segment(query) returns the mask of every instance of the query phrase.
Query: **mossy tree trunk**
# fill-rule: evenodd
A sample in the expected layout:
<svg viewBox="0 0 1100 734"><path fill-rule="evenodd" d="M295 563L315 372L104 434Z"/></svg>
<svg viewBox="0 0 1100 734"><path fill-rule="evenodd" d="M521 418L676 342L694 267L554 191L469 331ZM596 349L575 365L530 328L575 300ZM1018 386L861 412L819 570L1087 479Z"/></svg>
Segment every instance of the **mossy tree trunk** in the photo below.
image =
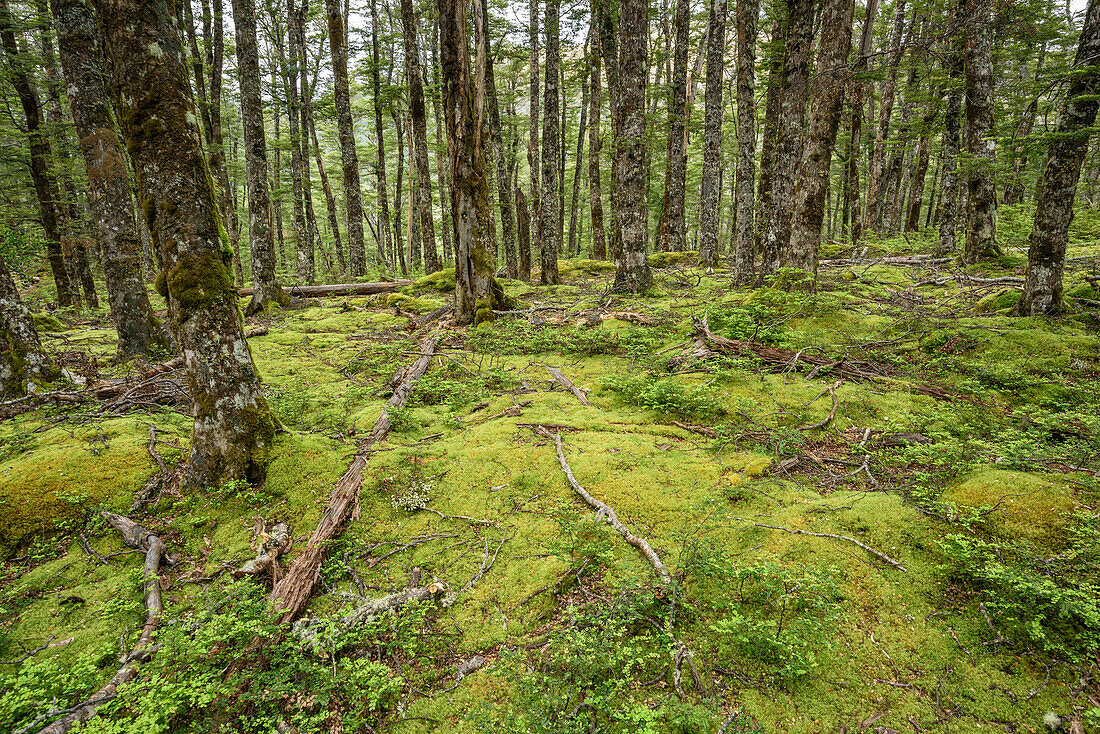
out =
<svg viewBox="0 0 1100 734"><path fill-rule="evenodd" d="M847 197L847 213L850 224L849 239L854 251L858 246L862 236L862 214L860 176L860 158L862 147L862 129L864 113L864 97L870 86L860 75L867 70L873 35L874 23L880 0L867 0L859 53L853 67L854 78L851 83L851 110L845 172L845 190Z"/></svg>
<svg viewBox="0 0 1100 734"><path fill-rule="evenodd" d="M48 166L50 147L42 122L41 104L30 75L30 60L18 44L7 0L0 0L0 40L7 62L7 79L14 87L23 110L29 145L29 166L33 185L40 208L48 259L56 286L59 305L63 307L80 306L81 301L77 285L70 277L62 248L58 206L59 196L55 182L49 176Z"/></svg>
<svg viewBox="0 0 1100 734"><path fill-rule="evenodd" d="M940 196L941 200L939 224L938 247L939 254L948 254L956 251L957 204L959 189L958 158L961 136L961 122L962 90L959 84L962 73L962 55L955 50L951 50L945 63L948 69L950 87L948 93L945 109L942 160L943 181ZM962 43L958 39L955 44Z"/></svg>
<svg viewBox="0 0 1100 734"><path fill-rule="evenodd" d="M736 275L739 282L746 283L751 282L755 265L754 260L754 193L756 140L757 136L755 90L756 39L758 26L759 6L757 0L738 0L736 9L737 63L736 99L738 152L735 179L735 231L733 251ZM708 65L710 52L708 43Z"/></svg>
<svg viewBox="0 0 1100 734"><path fill-rule="evenodd" d="M616 258L616 274L613 289L618 292L639 292L647 290L653 282L647 256L646 198L647 188L645 99L647 82L648 34L648 0L623 0L620 4L620 46L619 69L617 159L618 218L622 240L621 251Z"/></svg>
<svg viewBox="0 0 1100 734"><path fill-rule="evenodd" d="M371 31L372 55L371 75L375 131L377 142L377 163L376 173L379 207L378 222L376 234L379 252L382 261L392 267L394 267L393 250L389 245L389 222L390 218L388 200L385 145L382 111L380 81L380 62L378 36L377 30L379 22L377 10L377 0L370 0L372 22Z"/></svg>
<svg viewBox="0 0 1100 734"><path fill-rule="evenodd" d="M529 11L529 67L530 79L529 102L529 142L527 154L530 177L530 197L528 211L530 218L528 230L532 241L539 241L541 173L539 151L539 122L540 100L539 67L539 0L530 0ZM521 250L518 257L519 277L528 282L531 278L531 249Z"/></svg>
<svg viewBox="0 0 1100 734"><path fill-rule="evenodd" d="M687 92L688 38L690 19L690 0L676 0L673 33L675 40L669 111L669 127L667 149L667 164L661 230L657 249L664 251L681 251L686 249L685 208L687 162L686 101Z"/></svg>
<svg viewBox="0 0 1100 734"><path fill-rule="evenodd" d="M973 17L967 28L965 50L966 105L965 110L967 129L966 137L968 152L973 162L968 173L968 213L966 241L962 260L966 265L1000 254L995 238L997 204L994 177L996 147L994 136L991 0L977 0L976 6L967 6Z"/></svg>
<svg viewBox="0 0 1100 734"><path fill-rule="evenodd" d="M29 383L52 378L51 362L42 349L38 335L28 310L20 298L17 288L4 260L0 256L0 399L10 399L26 394Z"/></svg>
<svg viewBox="0 0 1100 734"><path fill-rule="evenodd" d="M435 158L441 213L441 236L443 252L443 267L448 268L454 265L454 254L450 216L448 185L446 172L447 146L443 130L442 113L440 103L440 85L438 56L439 50L439 25L437 16L433 21L433 34L431 67L434 71L435 89L431 95L436 127L435 150ZM517 273L509 271L509 277L516 277ZM511 175L508 179L510 187Z"/></svg>
<svg viewBox="0 0 1100 734"><path fill-rule="evenodd" d="M1037 188L1036 213L1030 238L1028 264L1023 293L1016 311L1023 315L1054 315L1062 310L1062 280L1069 225L1073 217L1073 205L1083 163L1087 153L1091 129L1097 116L1100 78L1095 62L1100 55L1100 0L1090 0L1085 16L1074 64L1075 69L1084 69L1073 76L1056 122L1055 135L1048 148L1047 162Z"/></svg>
<svg viewBox="0 0 1100 734"><path fill-rule="evenodd" d="M335 108L343 171L350 266L352 275L356 277L364 275L366 270L362 205L358 158L355 145L354 126L351 109L348 72L348 49L341 3L337 0L326 0L325 4L332 64Z"/></svg>
<svg viewBox="0 0 1100 734"><path fill-rule="evenodd" d="M601 57L600 36L597 29L591 35L589 116L589 148L588 167L590 210L592 229L592 258L599 260L607 259L607 252L601 185L600 156L602 145L600 133L601 99ZM590 21L595 28L597 19L595 6L593 1Z"/></svg>
<svg viewBox="0 0 1100 734"><path fill-rule="evenodd" d="M243 280L239 256L239 227L232 186L229 177L225 147L221 109L221 96L224 55L224 21L222 0L212 0L212 40L207 50L207 58L210 76L209 95L209 165L218 182L218 197L221 220L228 233L234 254L233 266L236 280L240 284Z"/></svg>
<svg viewBox="0 0 1100 734"><path fill-rule="evenodd" d="M109 85L124 136L133 161L145 214L164 269L158 279L158 288L167 300L170 325L183 355L193 402L194 421L190 456L183 480L190 487L218 487L229 481L243 479L255 482L263 480L266 451L278 426L261 394L261 385L245 338L231 268L232 250L218 219L214 189L199 145L199 124L189 92L184 56L173 21L178 8L173 0L94 0L104 44Z"/></svg>
<svg viewBox="0 0 1100 734"><path fill-rule="evenodd" d="M720 246L719 231L719 202L722 159L722 131L724 112L722 105L725 61L725 40L728 9L726 0L711 0L708 4L708 33L707 37L704 103L704 151L700 200L699 254L701 263L710 266L717 265ZM749 260L750 270L752 260L750 251ZM748 202L751 207L751 195Z"/></svg>
<svg viewBox="0 0 1100 734"><path fill-rule="evenodd" d="M400 0L406 66L409 88L409 101L415 174L413 185L414 214L419 224L419 232L425 272L433 273L441 269L439 255L436 247L431 185L431 175L428 156L427 127L417 23L411 0Z"/></svg>
<svg viewBox="0 0 1100 734"><path fill-rule="evenodd" d="M465 4L462 0L438 0L440 17L441 78L445 122L448 135L449 168L452 185L450 202L456 254L456 293L455 322L460 325L490 321L502 295L494 280L488 220L492 213L489 204L488 182L483 141L485 102L484 75L484 46L478 47L477 90L471 90ZM485 22L479 3L475 3L475 22Z"/></svg>
<svg viewBox="0 0 1100 734"><path fill-rule="evenodd" d="M68 97L86 168L89 186L88 199L96 224L112 317L118 334L118 351L124 357L148 357L153 347L168 348L164 330L154 315L143 280L141 267L142 241L133 208L126 158L114 127L108 100L105 75L100 61L101 51L94 9L84 0L54 0L53 7L58 35L59 54L67 84Z"/></svg>
<svg viewBox="0 0 1100 734"><path fill-rule="evenodd" d="M240 106L245 150L249 219L249 234L252 265L253 295L245 313L254 314L266 311L276 304L287 305L290 301L277 281L275 270L275 255L270 194L268 188L266 142L260 86L260 76L254 0L232 0L236 35L236 51L241 97Z"/></svg>
<svg viewBox="0 0 1100 734"><path fill-rule="evenodd" d="M885 61L886 73L881 90L881 102L868 173L867 196L862 225L864 230L877 231L881 228L882 213L885 154L894 102L897 74L903 51L902 38L904 32L906 4L905 0L899 0L895 5L893 28L888 54Z"/></svg>
<svg viewBox="0 0 1100 734"><path fill-rule="evenodd" d="M298 129L300 137L302 190L303 196L305 231L308 245L299 249L300 258L299 269L308 283L313 284L317 281L316 262L316 254L320 250L323 258L327 258L327 252L322 246L313 201L312 176L310 162L310 149L309 118L312 94L307 67L310 56L306 49L306 18L308 11L308 3L304 1L296 9L296 19L291 25L294 31L291 38L295 46L295 56L299 61L298 77L299 85Z"/></svg>
<svg viewBox="0 0 1100 734"><path fill-rule="evenodd" d="M545 0L544 31L546 50L543 91L542 164L541 208L539 214L538 238L541 257L541 269L540 282L544 285L559 283L558 256L562 248L562 234L559 208L560 204L561 172L559 165L561 139L560 134L560 46L559 42L560 0Z"/></svg>

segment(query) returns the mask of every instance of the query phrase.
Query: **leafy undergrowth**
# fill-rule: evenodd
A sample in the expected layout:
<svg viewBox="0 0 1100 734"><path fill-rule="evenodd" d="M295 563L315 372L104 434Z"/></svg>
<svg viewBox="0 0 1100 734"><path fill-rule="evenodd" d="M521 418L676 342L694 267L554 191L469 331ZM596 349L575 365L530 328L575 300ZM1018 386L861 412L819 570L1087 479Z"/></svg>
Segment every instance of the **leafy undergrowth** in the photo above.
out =
<svg viewBox="0 0 1100 734"><path fill-rule="evenodd" d="M184 496L170 488L133 517L165 538L174 561L161 578L167 609L156 655L82 731L270 731L285 721L302 731L713 732L737 710L729 731L1041 731L1052 723L1090 732L1100 726L1096 681L1100 637L1099 502L1100 345L1082 272L1069 273L1072 316L1052 322L1008 317L1001 284L977 284L961 274L873 263L823 268L818 293L735 289L727 272L703 273L686 257L667 257L650 294L608 297L609 268L592 260L563 264L566 283L551 290L505 280L506 291L532 315L444 334L440 353L367 467L359 515L330 547L310 612L318 631L309 645L279 631L264 603L265 582L233 581L231 572L253 555L259 522L287 521L300 548L320 517L326 496L385 403L381 385L417 351L410 317L443 303L444 276L425 277L399 295L314 301L262 318L270 332L249 342L284 432L277 438L264 487L220 486ZM0 666L0 729L15 731L81 700L110 677L143 621L140 553L126 552L96 511L128 512L134 494L157 469L147 450L152 423L160 455L173 466L185 458L190 419L174 411L101 414L93 407L40 410L0 424L0 546L5 557L0 594L0 659L23 662ZM694 353L692 316L723 336L851 362L880 377L856 382L745 356ZM578 480L651 545L675 576L674 589L662 588L645 559L582 503L566 482L552 444L522 424L561 424L565 456ZM446 592L345 633L334 621L356 606L417 581L444 583ZM114 346L110 331L62 313L62 349L92 355L106 374ZM590 392L591 407L548 385L548 364ZM973 276L1012 276L1020 257L1011 253ZM873 242L870 257L904 253L905 242Z"/></svg>

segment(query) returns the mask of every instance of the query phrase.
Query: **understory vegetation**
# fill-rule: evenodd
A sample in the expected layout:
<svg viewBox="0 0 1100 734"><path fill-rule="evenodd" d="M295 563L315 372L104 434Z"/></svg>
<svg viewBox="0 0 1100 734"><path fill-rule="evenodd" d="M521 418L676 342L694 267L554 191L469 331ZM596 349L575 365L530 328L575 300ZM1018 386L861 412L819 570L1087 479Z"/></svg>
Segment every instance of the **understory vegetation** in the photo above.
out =
<svg viewBox="0 0 1100 734"><path fill-rule="evenodd" d="M145 503L133 504L162 461L171 472L187 457L191 419L185 402L162 400L59 402L0 422L0 731L33 732L103 686L145 624L142 553L126 550L100 512L124 513L164 539L169 559L158 581L166 604L154 654L80 732L478 732L1100 731L1100 342L1094 272L1071 268L1066 286L1069 315L1057 320L1009 317L1023 258L1014 250L979 272L937 262L897 265L877 260L919 243L878 239L865 260L823 264L816 293L790 287L783 274L758 290L734 287L728 271L697 269L689 255L656 272L654 289L636 297L609 294L610 272L563 262L564 284L550 289L502 279L517 308L465 331L418 320L443 303L432 278L389 295L305 300L248 321L268 331L248 339L269 403L285 430L276 437L264 486L239 482L187 493L165 483ZM276 522L289 524L293 559L325 511L326 499L385 404L390 376L416 358L421 337L439 330L438 351L404 407L391 411L392 433L369 456L357 514L329 547L309 613L291 629L279 625L267 599L273 573L238 578ZM42 334L61 363L93 380L134 374L136 366L111 364L116 340L104 313L58 311ZM671 574L671 583L570 487L561 463L635 536L646 540ZM352 622L363 602L431 584L431 595ZM561 370L591 405L553 383L547 365ZM1083 264L1099 251L1083 236L1069 251Z"/></svg>

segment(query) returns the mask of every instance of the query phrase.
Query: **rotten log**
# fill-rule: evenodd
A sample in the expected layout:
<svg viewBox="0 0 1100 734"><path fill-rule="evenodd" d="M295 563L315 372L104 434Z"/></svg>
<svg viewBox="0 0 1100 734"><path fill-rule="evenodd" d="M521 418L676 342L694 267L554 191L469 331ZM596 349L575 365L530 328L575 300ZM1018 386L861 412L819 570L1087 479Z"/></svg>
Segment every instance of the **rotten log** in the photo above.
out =
<svg viewBox="0 0 1100 734"><path fill-rule="evenodd" d="M552 378L552 383L556 383L571 393L585 406L591 406L585 391L579 388L557 368L545 366Z"/></svg>
<svg viewBox="0 0 1100 734"><path fill-rule="evenodd" d="M362 283L353 283L322 285L299 285L284 287L285 292L292 297L303 298L313 298L329 296L354 296L369 295L394 292L413 283L410 279L401 281ZM252 296L254 288L238 288L238 296Z"/></svg>
<svg viewBox="0 0 1100 734"><path fill-rule="evenodd" d="M259 544L257 557L246 562L233 572L233 576L238 579L244 576L258 576L274 568L276 572L275 580L277 583L277 558L290 546L290 533L288 525L284 523L276 523L269 533L262 529L258 534Z"/></svg>
<svg viewBox="0 0 1100 734"><path fill-rule="evenodd" d="M354 458L331 492L327 506L306 547L293 561L285 576L276 584L270 595L280 615L280 623L292 622L304 610L319 576L321 564L325 556L329 541L337 536L354 510L357 514L359 497L363 481L363 471L369 458L372 447L387 435L391 427L390 409L403 406L416 383L427 370L439 339L438 334L431 334L419 344L419 357L404 374L366 440L361 443Z"/></svg>
<svg viewBox="0 0 1100 734"><path fill-rule="evenodd" d="M161 564L165 557L165 545L159 537L126 517L103 512L103 516L113 528L119 532L125 544L133 548L145 551L144 576L145 603L147 614L144 626L137 642L130 652L120 661L124 664L105 685L85 701L64 711L62 717L40 730L37 734L65 734L76 724L88 721L95 713L99 706L115 698L118 688L130 681L137 675L138 666L152 654L152 636L159 625L163 610L158 573Z"/></svg>
<svg viewBox="0 0 1100 734"><path fill-rule="evenodd" d="M446 586L443 582L435 581L427 586L412 588L376 599L367 599L350 613L338 621L338 629L345 631L351 630L356 627L373 621L386 612L395 611L406 604L431 599L446 591ZM294 624L293 634L304 642L310 643L316 638L321 622L315 619L303 619Z"/></svg>

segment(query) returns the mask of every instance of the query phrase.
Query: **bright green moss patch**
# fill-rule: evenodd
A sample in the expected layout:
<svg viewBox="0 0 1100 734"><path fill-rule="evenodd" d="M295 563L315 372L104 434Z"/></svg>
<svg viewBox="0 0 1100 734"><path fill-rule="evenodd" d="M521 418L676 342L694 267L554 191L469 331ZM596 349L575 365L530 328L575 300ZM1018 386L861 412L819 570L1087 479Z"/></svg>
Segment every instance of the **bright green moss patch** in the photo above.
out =
<svg viewBox="0 0 1100 734"><path fill-rule="evenodd" d="M1027 540L1043 548L1056 549L1064 542L1066 529L1078 504L1072 498L1071 493L1047 478L1029 473L996 469L984 469L970 474L948 489L943 496L944 500L955 503L960 507L977 511L1001 539Z"/></svg>

